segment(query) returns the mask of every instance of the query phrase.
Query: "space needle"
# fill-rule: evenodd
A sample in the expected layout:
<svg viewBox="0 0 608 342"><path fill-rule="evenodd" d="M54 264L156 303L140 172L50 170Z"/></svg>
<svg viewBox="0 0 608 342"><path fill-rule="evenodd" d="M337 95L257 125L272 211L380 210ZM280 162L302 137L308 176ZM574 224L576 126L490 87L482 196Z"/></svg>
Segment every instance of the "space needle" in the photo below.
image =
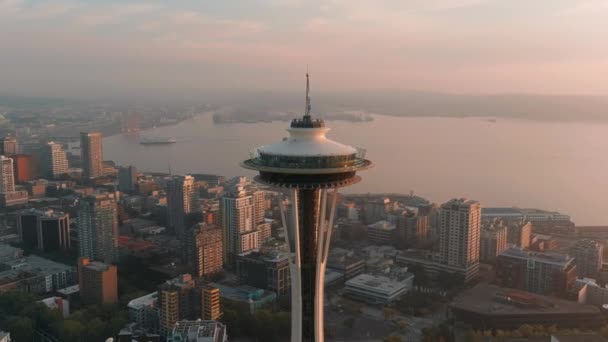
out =
<svg viewBox="0 0 608 342"><path fill-rule="evenodd" d="M329 130L322 119L312 119L310 114L311 110L309 76L307 72L306 77L306 92L305 113L301 119L293 119L288 130L289 136L279 143L258 147L252 152L250 158L240 164L244 168L258 171L259 175L254 179L261 184L285 189L291 206L288 210L282 200L280 206L283 225L286 229L285 237L288 249L291 280L292 322L291 342L324 342L323 306L324 302L324 279L336 207L338 188L349 186L360 181L357 171L368 169L372 166L371 161L365 159L365 151L330 140L325 136Z"/></svg>

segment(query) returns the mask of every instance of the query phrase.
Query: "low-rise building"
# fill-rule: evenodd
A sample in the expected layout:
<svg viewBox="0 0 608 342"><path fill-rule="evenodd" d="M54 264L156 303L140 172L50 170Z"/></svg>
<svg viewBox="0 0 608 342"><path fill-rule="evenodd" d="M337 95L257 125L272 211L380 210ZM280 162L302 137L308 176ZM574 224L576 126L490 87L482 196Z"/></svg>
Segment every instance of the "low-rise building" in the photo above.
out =
<svg viewBox="0 0 608 342"><path fill-rule="evenodd" d="M574 257L577 267L578 277L589 277L596 278L602 267L603 261L603 245L594 240L586 239L578 240L570 249L570 255Z"/></svg>
<svg viewBox="0 0 608 342"><path fill-rule="evenodd" d="M18 191L2 192L0 194L0 207L4 207L4 208L16 206L23 205L28 203L28 192L24 190L16 190Z"/></svg>
<svg viewBox="0 0 608 342"><path fill-rule="evenodd" d="M413 286L414 275L410 273L402 280L397 280L382 276L376 276L368 274L361 274L345 282L345 291L350 297L370 303L375 304L387 304L396 300L409 291Z"/></svg>
<svg viewBox="0 0 608 342"><path fill-rule="evenodd" d="M246 285L230 286L230 285L215 283L208 284L219 289L221 300L231 304L244 310L248 310L252 314L259 309L260 309L269 305L275 301L277 296L276 293L262 289Z"/></svg>
<svg viewBox="0 0 608 342"><path fill-rule="evenodd" d="M268 253L262 253L258 249L242 253L237 256L237 273L240 284L248 285L275 292L279 296L284 295L289 293L290 285L290 278L288 257L287 253L283 253L278 251L272 251Z"/></svg>
<svg viewBox="0 0 608 342"><path fill-rule="evenodd" d="M150 332L159 332L159 312L157 307L158 297L158 292L154 292L132 300L128 303L128 309L129 321L136 324Z"/></svg>
<svg viewBox="0 0 608 342"><path fill-rule="evenodd" d="M422 268L423 272L432 280L437 281L440 274L445 274L447 273L456 275L461 278L463 283L468 283L477 278L479 271L479 263L472 264L465 268L449 265L441 262L441 256L432 252L421 250L408 250L400 252L395 258L396 263L405 266Z"/></svg>
<svg viewBox="0 0 608 342"><path fill-rule="evenodd" d="M332 269L343 274L344 276L344 281L348 280L357 276L365 271L365 267L366 263L363 259L353 255L353 253L348 251L336 249L332 249L329 254L327 265L327 269Z"/></svg>
<svg viewBox="0 0 608 342"><path fill-rule="evenodd" d="M497 281L501 286L519 289L539 294L564 296L573 288L576 275L576 266L574 263L574 259L566 255L551 253L531 252L525 251L519 248L513 247L505 251L496 258L496 275Z"/></svg>
<svg viewBox="0 0 608 342"><path fill-rule="evenodd" d="M31 255L23 257L4 261L0 263L0 270L4 271L0 273L0 279L4 278L9 279L13 277L16 273L21 274L31 274L36 276L38 286L34 286L28 285L23 291L39 294L51 292L61 288L75 284L76 280L76 276L75 267L59 263L35 255Z"/></svg>
<svg viewBox="0 0 608 342"><path fill-rule="evenodd" d="M562 329L578 329L583 330L596 329L603 326L603 319L599 309L593 306L512 289L486 284L480 284L460 294L450 305L449 312L451 318L469 324L475 329L483 330L490 329L516 329L524 324L550 326L554 325Z"/></svg>
<svg viewBox="0 0 608 342"><path fill-rule="evenodd" d="M367 226L367 237L371 242L379 244L391 244L395 242L396 232L396 225L387 221L379 221L375 223Z"/></svg>

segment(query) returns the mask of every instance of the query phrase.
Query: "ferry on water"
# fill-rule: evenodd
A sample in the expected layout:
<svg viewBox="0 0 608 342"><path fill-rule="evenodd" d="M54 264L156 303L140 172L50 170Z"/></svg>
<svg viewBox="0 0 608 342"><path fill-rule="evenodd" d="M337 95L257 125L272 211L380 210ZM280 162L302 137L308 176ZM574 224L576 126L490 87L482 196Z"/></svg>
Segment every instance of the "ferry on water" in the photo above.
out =
<svg viewBox="0 0 608 342"><path fill-rule="evenodd" d="M167 144L171 144L176 143L176 140L172 138L161 138L150 137L146 138L142 138L140 141L140 144L147 145L154 145Z"/></svg>

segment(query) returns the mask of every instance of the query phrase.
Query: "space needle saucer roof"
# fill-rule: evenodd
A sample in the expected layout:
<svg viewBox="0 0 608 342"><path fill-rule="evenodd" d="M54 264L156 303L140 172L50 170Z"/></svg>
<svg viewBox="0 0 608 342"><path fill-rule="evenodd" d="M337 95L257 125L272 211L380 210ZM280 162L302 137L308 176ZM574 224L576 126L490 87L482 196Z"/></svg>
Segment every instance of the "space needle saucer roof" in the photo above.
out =
<svg viewBox="0 0 608 342"><path fill-rule="evenodd" d="M306 109L304 116L300 119L294 119L288 129L289 137L278 143L262 146L252 151L251 158L241 163L244 168L260 171L260 181L274 185L288 186L289 180L287 175L300 175L299 180L305 175L312 176L316 175L321 185L324 174L326 181L341 179L335 186L342 186L358 182L358 177L353 173L371 167L372 163L364 158L365 151L354 147L336 142L327 138L326 134L330 130L322 119L311 119L310 112L309 81L307 73ZM282 180L281 185L269 180L270 178ZM313 181L309 178L307 183ZM300 181L293 179L296 183Z"/></svg>

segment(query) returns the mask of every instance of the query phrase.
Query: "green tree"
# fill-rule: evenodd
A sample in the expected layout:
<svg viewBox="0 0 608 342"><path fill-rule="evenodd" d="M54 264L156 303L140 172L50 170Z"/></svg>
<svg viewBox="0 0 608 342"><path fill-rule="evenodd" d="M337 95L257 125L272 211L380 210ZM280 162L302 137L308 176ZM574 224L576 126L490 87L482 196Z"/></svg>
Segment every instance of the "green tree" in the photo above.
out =
<svg viewBox="0 0 608 342"><path fill-rule="evenodd" d="M355 319L351 317L352 318L348 318L343 321L343 325L348 328L351 329L353 328L355 321Z"/></svg>
<svg viewBox="0 0 608 342"><path fill-rule="evenodd" d="M10 321L8 325L8 330L11 334L13 340L18 341L32 341L33 337L34 330L34 326L33 322L30 318L26 317L19 317Z"/></svg>
<svg viewBox="0 0 608 342"><path fill-rule="evenodd" d="M82 338L85 334L85 327L80 321L68 319L63 322L63 331L61 336L61 340L67 342L78 342L82 341Z"/></svg>

